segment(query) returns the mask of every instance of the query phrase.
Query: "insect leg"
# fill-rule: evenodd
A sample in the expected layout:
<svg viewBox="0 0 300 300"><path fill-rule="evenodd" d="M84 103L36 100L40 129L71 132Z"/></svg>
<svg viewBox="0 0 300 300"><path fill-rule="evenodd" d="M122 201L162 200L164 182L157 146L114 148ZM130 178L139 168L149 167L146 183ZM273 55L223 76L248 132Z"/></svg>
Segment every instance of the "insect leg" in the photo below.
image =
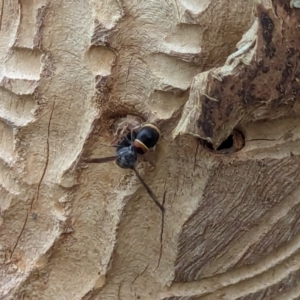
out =
<svg viewBox="0 0 300 300"><path fill-rule="evenodd" d="M141 125L137 125L139 126L135 126L135 127L131 129L131 139L130 137L131 143L133 143L137 135L137 132L135 132L137 129L141 127ZM135 138L133 134L135 133Z"/></svg>
<svg viewBox="0 0 300 300"><path fill-rule="evenodd" d="M156 196L150 188L145 182L140 175L137 170L134 167L132 168L138 178L144 187L147 191L150 196L154 202L160 209L162 212L163 214L164 212L164 208L161 203L157 200Z"/></svg>

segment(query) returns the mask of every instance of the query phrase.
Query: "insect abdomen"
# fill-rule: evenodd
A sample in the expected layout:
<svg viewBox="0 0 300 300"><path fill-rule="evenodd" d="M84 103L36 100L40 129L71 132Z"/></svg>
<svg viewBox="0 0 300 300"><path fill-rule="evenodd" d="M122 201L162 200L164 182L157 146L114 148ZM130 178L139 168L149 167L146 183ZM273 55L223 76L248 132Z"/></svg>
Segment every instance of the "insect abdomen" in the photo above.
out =
<svg viewBox="0 0 300 300"><path fill-rule="evenodd" d="M153 124L145 124L139 132L136 138L133 143L134 146L136 150L139 154L143 154L156 145L158 141L160 136L160 132L158 128Z"/></svg>

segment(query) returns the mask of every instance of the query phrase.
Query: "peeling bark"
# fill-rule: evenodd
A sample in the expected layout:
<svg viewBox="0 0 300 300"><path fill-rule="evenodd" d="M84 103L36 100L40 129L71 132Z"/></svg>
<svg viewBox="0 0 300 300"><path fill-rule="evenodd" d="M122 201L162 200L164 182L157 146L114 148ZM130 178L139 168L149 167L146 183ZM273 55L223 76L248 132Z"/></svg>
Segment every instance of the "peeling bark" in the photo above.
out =
<svg viewBox="0 0 300 300"><path fill-rule="evenodd" d="M300 25L299 1L276 0L238 1L207 0L203 1L129 1L125 0L83 1L13 0L1 2L0 77L0 299L106 299L191 299L298 299L300 295L299 275L300 265L299 248L300 244L299 165L300 146L299 105L300 73L299 64L300 42L298 30ZM113 163L86 165L83 158L113 156L116 150L110 144L141 121L152 121L159 124L162 136L155 150L140 158L137 169L166 210L163 216L132 171L119 168Z"/></svg>

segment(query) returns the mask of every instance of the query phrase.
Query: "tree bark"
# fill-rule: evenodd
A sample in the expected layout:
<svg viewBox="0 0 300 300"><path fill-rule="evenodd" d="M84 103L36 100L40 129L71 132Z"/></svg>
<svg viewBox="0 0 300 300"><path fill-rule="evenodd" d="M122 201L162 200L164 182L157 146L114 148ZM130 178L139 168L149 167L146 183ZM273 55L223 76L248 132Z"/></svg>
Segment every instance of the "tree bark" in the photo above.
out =
<svg viewBox="0 0 300 300"><path fill-rule="evenodd" d="M3 0L1 5L0 154L0 299L94 299L162 299L166 300L223 299L300 299L300 186L300 127L299 0L243 0L187 0L103 0L97 1L59 0ZM116 137L115 122L134 120L131 116L157 123L162 133L156 149L140 159L137 169L165 209L163 215L132 171L121 169L112 162L90 165L83 162L83 158L113 156L116 150L109 145Z"/></svg>

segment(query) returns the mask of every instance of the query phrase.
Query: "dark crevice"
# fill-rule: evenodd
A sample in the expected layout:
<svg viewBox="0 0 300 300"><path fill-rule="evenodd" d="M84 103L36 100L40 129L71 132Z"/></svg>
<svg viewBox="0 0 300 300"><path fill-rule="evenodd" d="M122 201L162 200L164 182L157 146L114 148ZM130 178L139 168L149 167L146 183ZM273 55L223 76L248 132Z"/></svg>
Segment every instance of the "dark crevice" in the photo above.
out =
<svg viewBox="0 0 300 300"><path fill-rule="evenodd" d="M136 275L134 279L131 284L131 288L133 286L137 279L143 275L147 270L149 266L149 263L142 272Z"/></svg>
<svg viewBox="0 0 300 300"><path fill-rule="evenodd" d="M54 100L53 104L48 123L48 134L46 142L46 161L43 173L38 184L36 195L31 201L29 210L27 212L25 220L21 231L13 248L10 256L11 259L19 242L27 224L29 213L29 211L32 211L34 202L38 200L39 198L41 185L43 180L48 166L49 161L50 145L49 147L50 135L50 128L53 114L55 106L55 102Z"/></svg>
<svg viewBox="0 0 300 300"><path fill-rule="evenodd" d="M30 209L32 212L33 206L33 204L38 201L40 195L40 191L41 185L45 176L48 166L49 162L50 148L50 133L51 123L55 106L55 102L54 100L48 123L47 135L46 146L46 162L43 171L42 175L38 184L37 192L36 194L36 198L32 201Z"/></svg>
<svg viewBox="0 0 300 300"><path fill-rule="evenodd" d="M224 149L228 149L232 147L233 145L233 135L231 134L227 139L223 141L219 147L218 146L217 151L223 150Z"/></svg>
<svg viewBox="0 0 300 300"><path fill-rule="evenodd" d="M0 14L0 30L1 32L2 24L3 17L4 5L5 1L3 0L2 0L2 4Z"/></svg>
<svg viewBox="0 0 300 300"><path fill-rule="evenodd" d="M122 286L124 282L123 280L119 285L118 292L118 299L121 300L121 295L120 297L121 291Z"/></svg>
<svg viewBox="0 0 300 300"><path fill-rule="evenodd" d="M194 166L193 170L195 171L196 165L197 156L199 148L199 144L197 144L197 146L194 157Z"/></svg>
<svg viewBox="0 0 300 300"><path fill-rule="evenodd" d="M14 245L10 255L10 259L12 259L12 257L19 242L24 231L28 218L28 212L27 212L24 223L23 224L22 228L20 232Z"/></svg>
<svg viewBox="0 0 300 300"><path fill-rule="evenodd" d="M220 146L215 149L214 148L213 144L205 140L200 139L199 143L206 149L211 152L217 153L220 154L230 154L238 151L242 149L245 145L245 138L242 132L238 130L234 129L232 133L220 144Z"/></svg>

